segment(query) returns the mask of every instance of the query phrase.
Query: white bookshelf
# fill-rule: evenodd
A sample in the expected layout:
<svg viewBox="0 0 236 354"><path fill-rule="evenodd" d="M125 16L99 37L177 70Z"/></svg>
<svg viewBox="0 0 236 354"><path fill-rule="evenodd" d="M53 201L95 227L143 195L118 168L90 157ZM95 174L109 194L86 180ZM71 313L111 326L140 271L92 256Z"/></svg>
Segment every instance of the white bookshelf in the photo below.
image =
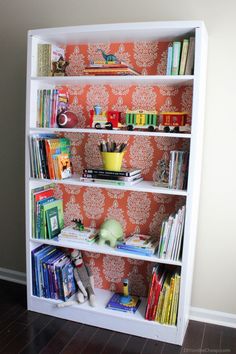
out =
<svg viewBox="0 0 236 354"><path fill-rule="evenodd" d="M166 22L154 22L81 26L32 30L28 34L27 85L26 116L26 242L27 266L27 293L28 309L53 316L153 339L176 344L182 344L188 321L191 292L197 225L201 170L205 84L206 69L207 35L204 23L200 21L170 21ZM108 246L88 245L77 245L80 250L148 261L152 263L160 263L179 266L181 270L181 284L177 324L176 326L162 325L153 321L148 321L144 319L146 299L143 299L142 304L135 315L105 309L105 306L111 295L109 290L96 289L96 307L92 308L88 303L62 308L57 308L55 300L40 298L32 295L32 282L31 251L41 244L46 244L64 247L76 247L75 243L66 241L34 239L31 234L31 190L44 184L48 184L53 182L73 185L77 187L95 187L162 194L183 196L186 200L186 215L182 261L159 259L155 256L149 257L130 254L112 249ZM131 187L82 182L76 176L71 179L60 181L30 179L30 169L28 139L29 134L49 133L58 131L88 134L121 134L129 136L148 136L190 139L190 156L188 186L186 191L155 187L151 181L144 181ZM116 130L110 131L98 130L87 128L70 129L48 128L36 128L37 90L44 88L53 88L57 85L75 85L86 84L93 85L105 83L111 85L127 85L184 86L193 86L192 116L192 134L178 134L157 132ZM129 42L150 40L167 41L172 41L195 35L195 67L193 76L165 76L161 75L113 77L89 77L85 76L63 77L37 77L37 44L42 43L51 43L59 45L107 42Z"/></svg>

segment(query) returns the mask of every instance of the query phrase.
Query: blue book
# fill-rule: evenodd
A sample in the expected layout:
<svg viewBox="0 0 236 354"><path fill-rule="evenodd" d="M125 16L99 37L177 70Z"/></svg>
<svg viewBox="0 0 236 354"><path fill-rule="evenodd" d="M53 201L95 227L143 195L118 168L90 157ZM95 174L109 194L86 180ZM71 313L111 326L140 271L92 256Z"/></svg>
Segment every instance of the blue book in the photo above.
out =
<svg viewBox="0 0 236 354"><path fill-rule="evenodd" d="M173 47L171 46L168 47L167 58L167 64L166 75L171 75L172 63L172 57Z"/></svg>
<svg viewBox="0 0 236 354"><path fill-rule="evenodd" d="M141 300L139 297L135 296L130 296L130 300L128 303L124 303L122 302L122 298L124 298L124 294L114 293L109 301L106 306L106 308L119 311L126 312L135 313L137 310L141 302Z"/></svg>
<svg viewBox="0 0 236 354"><path fill-rule="evenodd" d="M33 275L35 279L35 291L34 295L37 296L41 296L40 293L40 279L41 279L39 266L39 262L42 257L53 249L53 247L51 246L41 246L36 249L32 251L31 250L32 259L32 263Z"/></svg>

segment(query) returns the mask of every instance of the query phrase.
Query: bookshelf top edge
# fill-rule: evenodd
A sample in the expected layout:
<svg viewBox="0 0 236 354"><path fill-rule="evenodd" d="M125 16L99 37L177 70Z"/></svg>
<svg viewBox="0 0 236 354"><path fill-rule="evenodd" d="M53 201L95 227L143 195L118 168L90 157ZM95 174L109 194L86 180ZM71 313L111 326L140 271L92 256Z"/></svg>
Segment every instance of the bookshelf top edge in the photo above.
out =
<svg viewBox="0 0 236 354"><path fill-rule="evenodd" d="M195 29L198 28L204 27L204 23L201 21L165 21L161 22L144 22L122 23L101 24L85 25L65 27L34 29L28 31L28 37L35 37L45 41L60 44L92 43L98 41L108 41L117 42L122 41L122 42L146 40L172 40L176 38L191 34L194 34Z"/></svg>

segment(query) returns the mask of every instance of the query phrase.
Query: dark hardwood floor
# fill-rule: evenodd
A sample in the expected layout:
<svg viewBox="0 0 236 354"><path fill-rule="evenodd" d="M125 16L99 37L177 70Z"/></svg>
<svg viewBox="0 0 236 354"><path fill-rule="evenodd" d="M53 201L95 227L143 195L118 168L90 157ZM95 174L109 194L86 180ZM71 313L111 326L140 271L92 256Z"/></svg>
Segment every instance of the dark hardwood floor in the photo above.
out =
<svg viewBox="0 0 236 354"><path fill-rule="evenodd" d="M25 286L0 280L0 353L9 354L19 353L30 354L38 353L45 354L53 353L74 354L116 354L120 353L125 354L165 354L204 353L225 353L236 354L236 329L197 322L190 321L183 345L182 347L124 334L68 321L32 312L26 311L26 290Z"/></svg>

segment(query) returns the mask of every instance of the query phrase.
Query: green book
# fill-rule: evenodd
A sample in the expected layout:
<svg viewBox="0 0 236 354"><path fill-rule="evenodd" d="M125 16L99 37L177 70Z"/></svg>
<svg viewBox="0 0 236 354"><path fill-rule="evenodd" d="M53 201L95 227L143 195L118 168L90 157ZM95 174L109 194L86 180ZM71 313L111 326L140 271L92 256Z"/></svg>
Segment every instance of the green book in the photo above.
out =
<svg viewBox="0 0 236 354"><path fill-rule="evenodd" d="M57 200L47 203L43 204L40 208L40 222L41 220L40 229L40 237L41 239L45 239L48 238L46 214L47 211L53 208L57 207L58 211L59 225L60 229L63 229L64 225L63 203L62 200L63 199L57 199Z"/></svg>
<svg viewBox="0 0 236 354"><path fill-rule="evenodd" d="M181 42L177 41L176 41L174 42L173 43L172 61L172 64L171 75L178 75L179 73L180 58L181 50Z"/></svg>
<svg viewBox="0 0 236 354"><path fill-rule="evenodd" d="M53 208L46 210L45 214L46 218L47 232L48 238L51 239L58 235L60 233L59 216L58 209L57 207L53 207Z"/></svg>

